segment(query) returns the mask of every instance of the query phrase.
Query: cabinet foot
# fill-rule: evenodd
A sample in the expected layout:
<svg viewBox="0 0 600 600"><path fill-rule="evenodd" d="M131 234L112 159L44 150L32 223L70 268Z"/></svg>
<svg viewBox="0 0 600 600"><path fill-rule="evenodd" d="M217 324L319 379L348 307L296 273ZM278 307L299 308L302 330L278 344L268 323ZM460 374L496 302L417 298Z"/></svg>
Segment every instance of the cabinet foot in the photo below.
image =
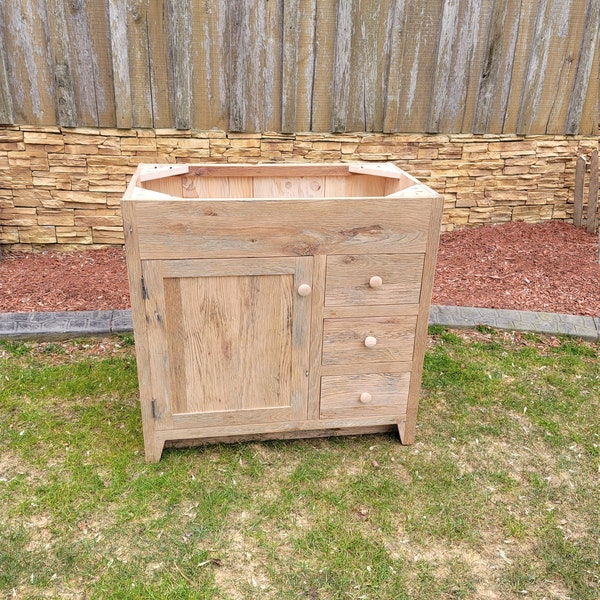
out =
<svg viewBox="0 0 600 600"><path fill-rule="evenodd" d="M147 440L145 444L145 458L146 462L151 463L155 463L159 461L161 457L164 446L164 440L154 440Z"/></svg>
<svg viewBox="0 0 600 600"><path fill-rule="evenodd" d="M415 428L407 427L406 420L397 424L401 445L410 445L414 443L415 439Z"/></svg>

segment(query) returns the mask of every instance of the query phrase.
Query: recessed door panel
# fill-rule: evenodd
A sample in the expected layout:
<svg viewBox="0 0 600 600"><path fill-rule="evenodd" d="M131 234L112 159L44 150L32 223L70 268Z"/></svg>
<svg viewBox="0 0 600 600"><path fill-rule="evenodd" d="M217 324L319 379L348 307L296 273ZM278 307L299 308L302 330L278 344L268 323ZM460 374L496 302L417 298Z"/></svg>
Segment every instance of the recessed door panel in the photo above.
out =
<svg viewBox="0 0 600 600"><path fill-rule="evenodd" d="M163 361L153 364L169 383L160 390L169 397L160 399L162 411L170 413L176 427L271 421L306 418L310 299L297 293L301 285L311 285L311 257L289 259L249 259L148 261L143 265L150 281L161 282L160 300L154 315L150 310L147 315L154 339L166 346ZM160 277L151 274L152 269L160 271Z"/></svg>

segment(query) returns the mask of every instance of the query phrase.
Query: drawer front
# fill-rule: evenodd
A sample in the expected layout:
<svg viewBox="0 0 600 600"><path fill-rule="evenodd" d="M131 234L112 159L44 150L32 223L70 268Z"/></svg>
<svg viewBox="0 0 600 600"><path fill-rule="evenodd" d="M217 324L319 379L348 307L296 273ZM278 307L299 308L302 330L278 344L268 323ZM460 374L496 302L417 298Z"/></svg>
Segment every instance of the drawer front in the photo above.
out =
<svg viewBox="0 0 600 600"><path fill-rule="evenodd" d="M322 359L322 365L335 365L365 363L406 362L412 361L416 320L416 316L403 316L390 318L386 317L324 319Z"/></svg>
<svg viewBox="0 0 600 600"><path fill-rule="evenodd" d="M321 378L321 396L320 417L324 419L374 417L389 414L401 416L406 413L407 399L410 380L410 373L389 374L383 373L370 374L331 376L325 376Z"/></svg>
<svg viewBox="0 0 600 600"><path fill-rule="evenodd" d="M333 255L328 257L327 261L325 306L415 304L419 303L424 258L423 254L368 254L364 255Z"/></svg>

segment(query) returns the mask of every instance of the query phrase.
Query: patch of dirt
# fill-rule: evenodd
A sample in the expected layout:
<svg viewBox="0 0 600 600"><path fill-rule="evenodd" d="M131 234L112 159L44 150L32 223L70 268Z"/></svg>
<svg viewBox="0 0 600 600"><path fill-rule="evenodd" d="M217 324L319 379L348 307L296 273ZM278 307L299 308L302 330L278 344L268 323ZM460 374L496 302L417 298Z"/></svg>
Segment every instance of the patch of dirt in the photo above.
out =
<svg viewBox="0 0 600 600"><path fill-rule="evenodd" d="M540 311L593 316L600 315L600 265L598 261L598 237L564 222L547 221L539 224L515 223L464 229L442 234L432 300L434 304ZM125 309L129 307L128 283L124 255L120 247L79 252L6 253L0 260L0 312L16 312Z"/></svg>

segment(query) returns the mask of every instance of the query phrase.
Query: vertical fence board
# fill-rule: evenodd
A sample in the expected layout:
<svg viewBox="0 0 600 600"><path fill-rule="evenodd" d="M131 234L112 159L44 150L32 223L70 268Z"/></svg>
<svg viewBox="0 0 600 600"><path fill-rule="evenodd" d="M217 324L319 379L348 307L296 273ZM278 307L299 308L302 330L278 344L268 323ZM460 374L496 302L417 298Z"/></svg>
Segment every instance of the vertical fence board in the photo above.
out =
<svg viewBox="0 0 600 600"><path fill-rule="evenodd" d="M7 72L7 79L12 88L12 103L15 120L19 123L36 123L42 125L51 125L56 123L53 76L49 58L45 2L33 0L15 0L3 3L3 36L5 44L10 53L6 62Z"/></svg>
<svg viewBox="0 0 600 600"><path fill-rule="evenodd" d="M171 96L172 77L170 72L169 49L169 35L168 22L166 17L168 9L168 0L146 0L147 6L147 12L148 52L151 90L153 128L171 128L175 122L175 118L172 107Z"/></svg>
<svg viewBox="0 0 600 600"><path fill-rule="evenodd" d="M64 3L60 0L47 0L46 16L48 24L50 52L54 72L56 105L56 117L58 126L75 127L78 121L75 100L75 92L71 75L69 41L65 35L66 29L66 24L64 10Z"/></svg>
<svg viewBox="0 0 600 600"><path fill-rule="evenodd" d="M598 219L597 215L598 211L598 151L597 149L592 152L590 160L589 193L587 211L586 228L589 233L594 233L596 229Z"/></svg>
<svg viewBox="0 0 600 600"><path fill-rule="evenodd" d="M512 133L516 132L520 106L525 87L526 76L533 39L538 10L540 3L521 0L516 23L517 33L515 47L515 60L513 66L505 114L503 118L502 133Z"/></svg>
<svg viewBox="0 0 600 600"><path fill-rule="evenodd" d="M283 4L284 0L270 1L264 5L265 15L261 21L256 36L261 38L262 42L257 50L260 57L260 70L256 77L260 82L260 86L262 97L260 105L261 113L261 118L254 131L277 131L281 129L282 77Z"/></svg>
<svg viewBox="0 0 600 600"><path fill-rule="evenodd" d="M230 47L231 65L230 80L231 128L235 131L254 131L279 129L280 112L275 110L275 106L280 106L280 95L281 41L281 4L277 2L261 3L257 5L250 0L243 0L230 7Z"/></svg>
<svg viewBox="0 0 600 600"><path fill-rule="evenodd" d="M126 6L127 55L131 104L131 118L133 127L153 127L153 107L149 48L148 11L146 0L129 0Z"/></svg>
<svg viewBox="0 0 600 600"><path fill-rule="evenodd" d="M335 19L332 88L332 106L331 131L336 132L345 132L347 125L350 82L350 72L353 26L352 17L354 0L347 0L338 3Z"/></svg>
<svg viewBox="0 0 600 600"><path fill-rule="evenodd" d="M571 4L567 14L563 14L562 18L567 20L564 24L565 28L560 33L564 35L564 46L559 51L561 57L557 62L559 66L558 73L553 87L548 89L548 95L551 102L548 115L539 120L539 127L546 121L545 132L552 131L561 131L566 121L571 97L576 79L578 63L575 57L580 54L586 21L586 10L580 10L579 6Z"/></svg>
<svg viewBox="0 0 600 600"><path fill-rule="evenodd" d="M316 5L315 29L315 45L314 52L315 56L313 98L311 109L311 117L312 131L330 131L333 117L333 68L335 48L336 2L323 2L319 1Z"/></svg>
<svg viewBox="0 0 600 600"><path fill-rule="evenodd" d="M444 5L441 29L428 130L432 132L458 132L462 130L469 84L469 70L464 66L470 64L474 53L477 39L481 4L480 0L460 0Z"/></svg>
<svg viewBox="0 0 600 600"><path fill-rule="evenodd" d="M111 57L112 57L112 75L115 103L115 120L117 127L126 128L132 127L132 109L127 30L127 6L118 0L108 0L108 7Z"/></svg>
<svg viewBox="0 0 600 600"><path fill-rule="evenodd" d="M169 0L167 4L168 10L169 54L169 72L172 78L171 87L171 96L173 104L173 111L175 118L175 127L181 129L191 129L192 77L192 68L191 53L193 40L192 35L191 7L190 0Z"/></svg>
<svg viewBox="0 0 600 600"><path fill-rule="evenodd" d="M566 115L564 133L569 134L575 134L581 131L594 133L597 123L593 123L590 130L589 124L583 124L584 114L584 108L590 89L594 87L594 83L591 77L592 72L598 73L598 69L593 71L594 60L598 55L598 32L600 28L600 4L595 0L588 0L584 21L585 29L581 38L581 43L578 54L577 68Z"/></svg>
<svg viewBox="0 0 600 600"><path fill-rule="evenodd" d="M348 96L348 116L346 128L351 131L381 131L383 126L383 111L388 65L385 53L388 29L385 25L389 20L390 0L381 1L373 0L355 0L352 18L352 30Z"/></svg>
<svg viewBox="0 0 600 600"><path fill-rule="evenodd" d="M527 134L535 131L546 134L551 114L559 95L565 93L572 61L567 53L570 22L573 11L573 5L559 0L550 0L541 4L536 21L530 55L525 78L524 89L517 122L517 133Z"/></svg>
<svg viewBox="0 0 600 600"><path fill-rule="evenodd" d="M475 102L475 109L472 128L474 133L483 133L488 131L501 132L506 114L514 62L518 58L514 55L519 27L519 11L521 0L499 0L494 3L487 40L480 79Z"/></svg>
<svg viewBox="0 0 600 600"><path fill-rule="evenodd" d="M472 132L478 93L484 70L484 64L488 51L488 38L492 17L492 9L496 3L482 2L468 7L469 16L473 7L477 5L476 25L471 23L471 29L474 33L472 54L468 61L462 67L467 70L466 93L463 99L464 105L461 132ZM470 17L464 16L465 20Z"/></svg>
<svg viewBox="0 0 600 600"><path fill-rule="evenodd" d="M193 93L194 97L193 110L193 122L196 127L199 122L202 128L208 129L215 128L228 129L229 99L227 81L229 46L227 8L227 4L222 1L214 1L202 3L194 3L194 52Z"/></svg>
<svg viewBox="0 0 600 600"><path fill-rule="evenodd" d="M575 226L581 227L583 222L583 213L584 191L585 177L587 166L587 162L585 156L579 156L576 162L574 194L574 207L573 222Z"/></svg>
<svg viewBox="0 0 600 600"><path fill-rule="evenodd" d="M430 0L427 4L412 2L408 3L398 2L396 17L399 21L392 30L390 69L387 87L386 113L384 127L385 131L421 132L429 130L428 125L441 25L441 17L444 0Z"/></svg>
<svg viewBox="0 0 600 600"><path fill-rule="evenodd" d="M282 49L282 71L281 94L281 131L287 133L296 131L299 81L300 70L299 66L300 46L300 0L288 0L283 6Z"/></svg>
<svg viewBox="0 0 600 600"><path fill-rule="evenodd" d="M298 11L299 17L297 25L298 29L296 57L297 65L297 80L295 88L296 97L294 101L295 105L295 131L310 131L312 127L312 111L314 92L314 84L316 75L315 70L316 24L316 14L317 0L301 0ZM291 69L283 67L282 91L286 86L287 81L291 74ZM282 127L284 113L287 109L285 105L282 109ZM283 2L285 7L288 2ZM284 18L284 23L288 22Z"/></svg>
<svg viewBox="0 0 600 600"><path fill-rule="evenodd" d="M0 124L10 124L14 122L15 118L13 110L11 87L9 83L6 59L7 61L6 46L4 41L5 33L3 25L6 21L4 10L4 4L0 2Z"/></svg>

